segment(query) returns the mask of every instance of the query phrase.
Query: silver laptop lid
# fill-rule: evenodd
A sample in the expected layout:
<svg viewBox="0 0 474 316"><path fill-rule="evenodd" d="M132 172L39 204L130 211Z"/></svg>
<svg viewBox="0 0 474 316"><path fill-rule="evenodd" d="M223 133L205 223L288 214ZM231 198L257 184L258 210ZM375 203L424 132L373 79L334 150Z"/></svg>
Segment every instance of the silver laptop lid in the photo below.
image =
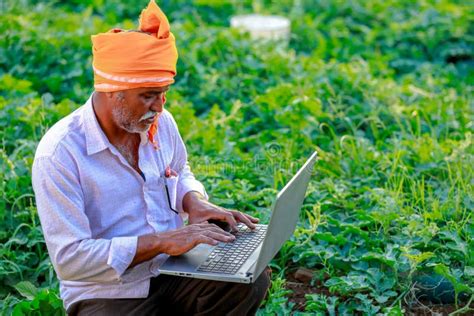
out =
<svg viewBox="0 0 474 316"><path fill-rule="evenodd" d="M265 238L262 244L261 251L257 261L254 273L255 277L259 276L260 274L279 250L285 241L289 239L295 230L297 222L299 218L299 214L305 195L315 161L318 153L314 152L311 156L295 175L278 194L272 208L272 213Z"/></svg>

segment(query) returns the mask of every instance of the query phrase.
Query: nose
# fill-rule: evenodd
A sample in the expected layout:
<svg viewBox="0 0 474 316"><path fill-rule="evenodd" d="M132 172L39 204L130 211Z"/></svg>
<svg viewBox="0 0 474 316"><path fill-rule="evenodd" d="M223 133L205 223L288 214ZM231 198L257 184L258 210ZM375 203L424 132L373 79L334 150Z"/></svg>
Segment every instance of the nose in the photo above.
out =
<svg viewBox="0 0 474 316"><path fill-rule="evenodd" d="M163 111L163 106L165 105L165 101L161 95L158 95L153 101L151 104L150 109L150 111L157 112L159 112L158 113Z"/></svg>
<svg viewBox="0 0 474 316"><path fill-rule="evenodd" d="M155 112L161 113L163 110L164 106L166 102L166 97L164 93L161 93L163 94L157 96L155 102L154 101L151 107L151 110Z"/></svg>

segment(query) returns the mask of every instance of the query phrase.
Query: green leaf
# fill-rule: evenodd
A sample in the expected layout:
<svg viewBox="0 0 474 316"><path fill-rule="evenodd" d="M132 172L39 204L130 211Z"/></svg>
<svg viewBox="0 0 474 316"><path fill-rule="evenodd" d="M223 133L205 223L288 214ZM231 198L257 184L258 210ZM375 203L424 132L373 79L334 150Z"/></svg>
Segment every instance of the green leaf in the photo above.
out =
<svg viewBox="0 0 474 316"><path fill-rule="evenodd" d="M464 270L464 274L469 277L474 277L474 267L468 266L466 266Z"/></svg>
<svg viewBox="0 0 474 316"><path fill-rule="evenodd" d="M38 292L38 290L31 282L27 281L24 281L17 283L14 287L22 296L30 300L34 299Z"/></svg>
<svg viewBox="0 0 474 316"><path fill-rule="evenodd" d="M22 316L26 315L31 313L30 312L34 310L31 305L31 301L22 301L15 305L15 306L12 312L12 316Z"/></svg>
<svg viewBox="0 0 474 316"><path fill-rule="evenodd" d="M448 267L442 264L439 264L434 267L434 271L449 280L452 284L455 290L456 294L456 295L462 292L462 291L471 292L471 291L470 287L460 281L453 275Z"/></svg>
<svg viewBox="0 0 474 316"><path fill-rule="evenodd" d="M403 316L403 312L401 308L398 306L394 306L396 307L392 307L384 308L383 311L384 315L391 316Z"/></svg>

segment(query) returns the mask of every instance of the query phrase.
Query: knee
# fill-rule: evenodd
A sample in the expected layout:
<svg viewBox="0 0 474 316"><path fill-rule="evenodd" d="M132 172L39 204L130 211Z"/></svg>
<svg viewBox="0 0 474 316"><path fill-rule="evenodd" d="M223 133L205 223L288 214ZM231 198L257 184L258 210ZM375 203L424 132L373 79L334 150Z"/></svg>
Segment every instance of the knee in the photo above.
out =
<svg viewBox="0 0 474 316"><path fill-rule="evenodd" d="M270 286L271 282L270 272L268 268L267 267L261 274L254 282L248 285L248 296L251 296L255 301L259 303L264 300L265 297Z"/></svg>
<svg viewBox="0 0 474 316"><path fill-rule="evenodd" d="M228 315L254 315L265 297L270 284L270 274L266 269L253 283L247 284L223 283L228 289L224 296L220 291L220 304L224 304L231 308L232 312L229 311Z"/></svg>

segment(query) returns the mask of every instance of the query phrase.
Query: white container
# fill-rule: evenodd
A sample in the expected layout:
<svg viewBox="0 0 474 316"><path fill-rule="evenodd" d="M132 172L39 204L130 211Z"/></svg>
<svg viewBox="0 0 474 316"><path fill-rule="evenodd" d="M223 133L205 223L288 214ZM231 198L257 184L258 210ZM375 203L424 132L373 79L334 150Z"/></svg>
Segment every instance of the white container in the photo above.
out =
<svg viewBox="0 0 474 316"><path fill-rule="evenodd" d="M241 15L232 17L230 21L232 27L240 30L249 32L252 39L258 40L260 39L281 41L287 44L289 42L290 34L290 20L284 17L272 15L268 16L255 14L249 15Z"/></svg>

